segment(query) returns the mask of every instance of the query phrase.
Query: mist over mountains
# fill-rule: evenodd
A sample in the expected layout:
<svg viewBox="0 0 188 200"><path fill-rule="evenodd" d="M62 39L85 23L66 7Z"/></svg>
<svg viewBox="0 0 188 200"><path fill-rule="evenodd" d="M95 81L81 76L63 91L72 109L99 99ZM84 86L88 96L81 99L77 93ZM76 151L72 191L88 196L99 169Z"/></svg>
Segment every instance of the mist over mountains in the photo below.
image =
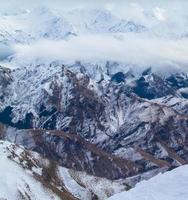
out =
<svg viewBox="0 0 188 200"><path fill-rule="evenodd" d="M165 71L174 70L187 70L188 36L188 17L185 11L187 4L184 0L180 6L176 0L170 4L167 0L165 3L161 1L155 2L154 1L149 4L139 1L133 3L130 1L120 2L122 1L113 2L101 1L94 4L89 1L84 4L78 3L73 4L74 1L67 3L58 1L52 5L52 1L39 2L39 4L20 1L17 5L23 2L22 10L15 8L16 14L13 10L6 14L2 12L1 24L0 28L2 40L3 40L3 35L11 29L11 35L9 35L8 44L13 44L11 52L15 52L15 59L23 59L28 62L33 60L48 61L61 60L65 62L86 61L111 61L120 62L128 65L149 67L151 66L159 71L162 69ZM79 7L79 5L85 5L85 7ZM4 3L5 8L8 4ZM4 58L4 54L0 57Z"/></svg>

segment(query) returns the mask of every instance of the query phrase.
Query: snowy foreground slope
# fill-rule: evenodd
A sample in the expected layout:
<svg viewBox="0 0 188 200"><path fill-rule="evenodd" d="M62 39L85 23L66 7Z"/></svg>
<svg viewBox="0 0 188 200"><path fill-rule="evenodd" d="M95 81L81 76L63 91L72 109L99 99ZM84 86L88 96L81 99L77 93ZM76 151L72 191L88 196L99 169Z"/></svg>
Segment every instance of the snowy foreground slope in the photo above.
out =
<svg viewBox="0 0 188 200"><path fill-rule="evenodd" d="M30 200L60 200L58 199L67 200L86 200L99 199L103 200L116 193L124 190L125 186L118 181L114 182L104 179L87 175L86 173L74 171L69 169L58 166L55 162L42 158L39 154L27 151L21 147L5 141L0 141L0 199L7 200L19 200L23 199Z"/></svg>
<svg viewBox="0 0 188 200"><path fill-rule="evenodd" d="M177 168L169 172L163 173L165 174L160 174L147 181L143 181L137 184L136 187L132 189L127 192L123 192L119 194L113 196L108 200L187 200L188 198L188 189L187 191L188 185L188 165L186 165Z"/></svg>
<svg viewBox="0 0 188 200"><path fill-rule="evenodd" d="M8 143L3 143L1 140L0 145L0 195L0 199L3 198L10 200L16 199L20 199L27 196L28 197L29 195L31 199L37 199L35 200L44 199L60 199L55 195L54 195L49 191L44 188L42 184L38 182L32 177L30 173L26 172L23 168L21 168L14 162L9 159L8 156L10 156L7 150L10 146L8 148Z"/></svg>

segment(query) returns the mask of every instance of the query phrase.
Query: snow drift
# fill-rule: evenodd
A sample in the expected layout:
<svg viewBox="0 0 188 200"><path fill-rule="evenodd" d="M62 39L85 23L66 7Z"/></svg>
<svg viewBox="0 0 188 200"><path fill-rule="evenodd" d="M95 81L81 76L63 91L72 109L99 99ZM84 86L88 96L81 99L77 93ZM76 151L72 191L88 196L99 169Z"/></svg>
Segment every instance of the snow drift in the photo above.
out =
<svg viewBox="0 0 188 200"><path fill-rule="evenodd" d="M109 200L125 200L123 199L130 200L181 200L187 200L188 194L188 189L187 191L188 183L188 165L186 165L175 169L169 172L163 173L165 174L160 174L151 179L147 181L143 181L137 184L136 187L127 192L123 192L119 194L114 195L113 197L109 198Z"/></svg>

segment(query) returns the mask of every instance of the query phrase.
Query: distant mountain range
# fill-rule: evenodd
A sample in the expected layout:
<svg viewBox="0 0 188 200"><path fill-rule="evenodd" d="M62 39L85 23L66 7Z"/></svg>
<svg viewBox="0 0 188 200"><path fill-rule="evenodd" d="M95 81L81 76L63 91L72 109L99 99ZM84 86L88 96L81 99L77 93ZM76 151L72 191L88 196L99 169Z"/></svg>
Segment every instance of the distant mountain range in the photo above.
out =
<svg viewBox="0 0 188 200"><path fill-rule="evenodd" d="M26 43L43 38L58 39L64 39L70 36L74 36L85 33L115 33L138 32L142 32L146 30L146 27L133 21L127 21L119 18L115 16L108 11L102 10L93 10L89 11L85 10L76 10L68 12L62 13L54 13L50 10L46 8L43 8L30 12L23 13L15 15L10 15L2 16L0 20L0 39L1 41Z"/></svg>

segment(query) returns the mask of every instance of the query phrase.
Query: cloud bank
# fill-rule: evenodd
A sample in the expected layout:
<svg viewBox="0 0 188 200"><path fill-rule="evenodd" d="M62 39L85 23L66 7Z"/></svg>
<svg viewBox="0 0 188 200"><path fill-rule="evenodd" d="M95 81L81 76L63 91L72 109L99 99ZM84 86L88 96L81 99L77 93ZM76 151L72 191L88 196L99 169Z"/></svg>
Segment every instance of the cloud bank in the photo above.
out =
<svg viewBox="0 0 188 200"><path fill-rule="evenodd" d="M34 60L40 60L41 62L58 60L67 61L73 62L78 60L85 61L116 61L131 65L160 67L161 70L163 66L168 67L173 67L177 68L180 66L187 70L188 56L188 39L176 40L165 39L157 38L151 38L141 37L136 34L125 34L121 39L115 38L111 36L107 35L87 35L71 38L73 39L59 41L45 40L40 41L30 45L16 45L15 50L17 53L16 57L21 60L25 60L27 62L31 62Z"/></svg>

